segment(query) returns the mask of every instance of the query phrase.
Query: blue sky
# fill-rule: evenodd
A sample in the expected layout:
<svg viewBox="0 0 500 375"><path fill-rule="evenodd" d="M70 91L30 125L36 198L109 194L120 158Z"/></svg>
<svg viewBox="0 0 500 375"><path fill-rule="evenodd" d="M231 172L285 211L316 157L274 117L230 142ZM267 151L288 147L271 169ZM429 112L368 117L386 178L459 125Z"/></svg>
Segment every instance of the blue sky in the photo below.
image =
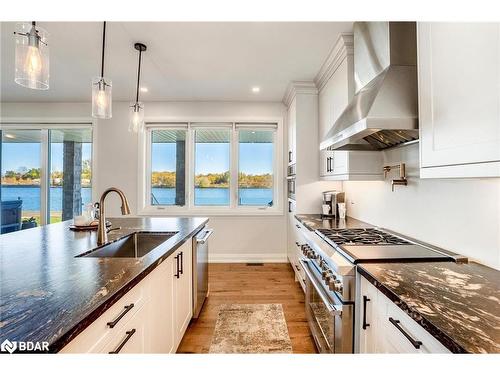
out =
<svg viewBox="0 0 500 375"><path fill-rule="evenodd" d="M239 145L240 155L240 170L247 174L257 174L272 173L273 169L273 144L265 143L243 143ZM196 146L196 158L195 162L196 168L195 174L218 173L228 171L229 167L229 144L218 143L202 144L198 143ZM152 160L152 171L175 171L175 144L154 143L152 150L153 155Z"/></svg>
<svg viewBox="0 0 500 375"><path fill-rule="evenodd" d="M21 167L26 167L27 169L36 168L40 168L40 143L2 143L2 175L8 170L16 171ZM62 171L63 167L62 153L63 149L63 143L51 143L51 162L53 171ZM83 147L82 154L83 160L90 159L91 157L91 144L84 144Z"/></svg>
<svg viewBox="0 0 500 375"><path fill-rule="evenodd" d="M239 145L240 157L240 170L247 174L254 174L273 173L273 144L265 143L243 143ZM40 167L40 143L3 143L2 148L2 174L9 170L17 171L20 167L26 167L27 169ZM229 170L229 144L210 143L212 144L196 144L196 173L221 173ZM153 155L152 166L154 171L175 171L175 144L162 144L154 143L153 148ZM51 163L53 171L62 171L62 159L63 143L52 143L51 148ZM85 144L83 148L83 160L91 158L91 144Z"/></svg>

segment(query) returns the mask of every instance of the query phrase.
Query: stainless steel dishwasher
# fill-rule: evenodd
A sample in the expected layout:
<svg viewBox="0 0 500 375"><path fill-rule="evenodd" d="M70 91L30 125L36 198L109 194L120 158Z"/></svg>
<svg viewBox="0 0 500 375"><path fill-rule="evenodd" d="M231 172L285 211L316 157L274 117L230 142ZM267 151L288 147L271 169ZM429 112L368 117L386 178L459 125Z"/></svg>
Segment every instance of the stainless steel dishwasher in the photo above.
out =
<svg viewBox="0 0 500 375"><path fill-rule="evenodd" d="M193 238L193 318L198 318L199 315L204 302L208 294L208 248L209 250L208 241L209 237L213 234L213 230L208 228L206 226L198 232Z"/></svg>

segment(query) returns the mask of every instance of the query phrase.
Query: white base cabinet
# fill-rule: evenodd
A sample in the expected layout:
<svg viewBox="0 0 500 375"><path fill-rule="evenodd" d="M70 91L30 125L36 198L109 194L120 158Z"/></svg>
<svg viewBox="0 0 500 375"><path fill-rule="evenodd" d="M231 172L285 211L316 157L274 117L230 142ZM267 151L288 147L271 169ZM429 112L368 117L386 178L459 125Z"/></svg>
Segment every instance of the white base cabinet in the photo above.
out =
<svg viewBox="0 0 500 375"><path fill-rule="evenodd" d="M174 309L174 341L176 349L180 343L192 317L193 310L192 287L192 250L191 246L182 246L174 253L173 264L175 269L177 260L179 264L179 271L174 270ZM189 241L189 245L191 245L191 241Z"/></svg>
<svg viewBox="0 0 500 375"><path fill-rule="evenodd" d="M60 351L62 353L175 353L192 317L192 240L188 240L164 261Z"/></svg>
<svg viewBox="0 0 500 375"><path fill-rule="evenodd" d="M302 255L301 247L305 242L302 232L307 230L298 220L291 215L289 215L289 232L291 235L289 236L290 240L288 251L288 258L293 269L295 273L295 280L298 281L305 293L305 273L299 261L299 259Z"/></svg>
<svg viewBox="0 0 500 375"><path fill-rule="evenodd" d="M367 280L361 276L360 279L360 295L357 302L360 304L359 341L359 353L449 353L451 352L376 288Z"/></svg>

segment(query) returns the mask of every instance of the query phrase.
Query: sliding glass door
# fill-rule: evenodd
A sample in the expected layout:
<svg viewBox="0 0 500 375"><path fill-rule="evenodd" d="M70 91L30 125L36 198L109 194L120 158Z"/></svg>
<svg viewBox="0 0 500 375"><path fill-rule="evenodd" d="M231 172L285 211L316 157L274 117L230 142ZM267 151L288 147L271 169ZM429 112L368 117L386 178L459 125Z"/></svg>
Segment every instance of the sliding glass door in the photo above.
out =
<svg viewBox="0 0 500 375"><path fill-rule="evenodd" d="M55 129L49 131L49 156L50 164L49 187L49 213L48 222L51 223L72 219L75 215L80 215L84 206L91 203L91 165L92 143L92 134L91 129L76 129L72 130L64 129Z"/></svg>
<svg viewBox="0 0 500 375"><path fill-rule="evenodd" d="M2 126L1 137L1 151L0 218L1 232L4 233L71 219L82 212L84 205L91 203L92 171L92 129L90 125L82 127L71 125L45 125L21 126L17 129L14 125Z"/></svg>
<svg viewBox="0 0 500 375"><path fill-rule="evenodd" d="M24 227L38 225L42 222L41 217L41 170L42 164L41 160L42 134L41 130L12 130L2 131L1 180L1 232L5 233L20 230L24 222Z"/></svg>

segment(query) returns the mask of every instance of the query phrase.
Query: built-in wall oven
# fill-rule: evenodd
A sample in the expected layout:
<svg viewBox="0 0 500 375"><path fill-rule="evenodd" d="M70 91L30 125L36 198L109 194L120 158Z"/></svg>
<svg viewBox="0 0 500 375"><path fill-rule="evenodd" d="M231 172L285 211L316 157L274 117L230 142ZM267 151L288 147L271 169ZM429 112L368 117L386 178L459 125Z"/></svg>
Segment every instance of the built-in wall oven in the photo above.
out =
<svg viewBox="0 0 500 375"><path fill-rule="evenodd" d="M295 200L295 178L290 178L288 179L287 180L287 194L289 199L291 199Z"/></svg>

